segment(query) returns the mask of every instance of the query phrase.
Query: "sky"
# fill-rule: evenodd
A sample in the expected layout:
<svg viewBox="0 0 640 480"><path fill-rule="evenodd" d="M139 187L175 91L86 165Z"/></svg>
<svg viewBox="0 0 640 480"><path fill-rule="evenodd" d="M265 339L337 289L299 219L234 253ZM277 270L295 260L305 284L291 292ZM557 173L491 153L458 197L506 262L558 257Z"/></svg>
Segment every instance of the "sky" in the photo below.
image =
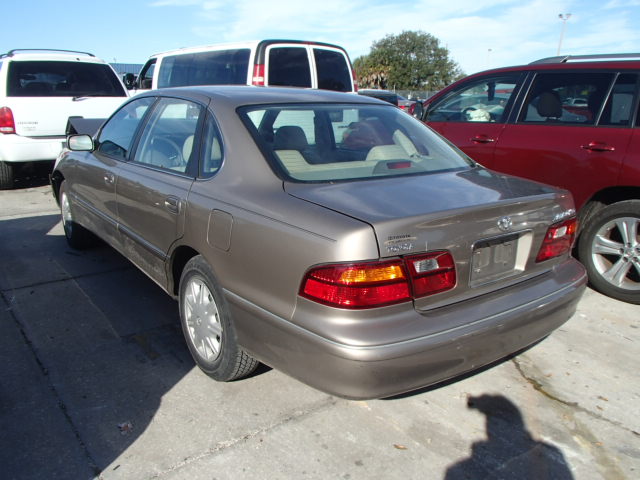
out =
<svg viewBox="0 0 640 480"><path fill-rule="evenodd" d="M580 54L640 52L640 0L415 0L411 1L349 0L107 0L24 0L9 2L5 0L2 7L3 22L0 31L0 54L15 48L51 48L87 51L109 62L142 63L152 54L181 47L272 38L313 40L339 44L346 49L352 60L368 53L376 40L408 30L427 32L436 37L466 74L497 67L522 64L555 55L561 46L561 54Z"/></svg>

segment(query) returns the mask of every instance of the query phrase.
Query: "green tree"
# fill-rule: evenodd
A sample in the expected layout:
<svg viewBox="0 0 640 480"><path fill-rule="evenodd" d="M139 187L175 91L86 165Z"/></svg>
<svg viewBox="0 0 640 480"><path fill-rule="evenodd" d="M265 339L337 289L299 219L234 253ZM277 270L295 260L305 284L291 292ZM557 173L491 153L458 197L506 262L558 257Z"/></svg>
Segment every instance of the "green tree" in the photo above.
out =
<svg viewBox="0 0 640 480"><path fill-rule="evenodd" d="M404 31L398 35L388 35L382 39L374 42L368 55L357 58L353 63L361 86L367 88L422 90L437 91L456 80L464 75L457 63L450 59L448 49L441 46L439 40L430 34L420 31Z"/></svg>

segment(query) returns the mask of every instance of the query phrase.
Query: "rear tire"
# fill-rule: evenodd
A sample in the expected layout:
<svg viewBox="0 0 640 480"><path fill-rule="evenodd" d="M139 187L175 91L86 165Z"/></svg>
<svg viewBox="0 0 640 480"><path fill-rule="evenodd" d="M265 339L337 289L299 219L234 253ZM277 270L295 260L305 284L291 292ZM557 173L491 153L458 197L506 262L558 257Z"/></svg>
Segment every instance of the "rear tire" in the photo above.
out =
<svg viewBox="0 0 640 480"><path fill-rule="evenodd" d="M81 250L92 245L95 238L92 233L74 221L72 210L71 201L66 190L66 181L63 181L59 190L59 195L62 221L66 240L71 248Z"/></svg>
<svg viewBox="0 0 640 480"><path fill-rule="evenodd" d="M580 237L579 248L579 258L586 268L591 286L606 295L619 300L640 305L640 200L628 200L609 205L593 213L587 220Z"/></svg>
<svg viewBox="0 0 640 480"><path fill-rule="evenodd" d="M15 165L9 162L0 161L0 190L12 189L14 185L15 169Z"/></svg>
<svg viewBox="0 0 640 480"><path fill-rule="evenodd" d="M237 342L236 332L227 303L211 269L202 256L198 255L190 260L186 265L181 276L179 297L181 322L184 336L191 355L200 369L209 376L218 381L231 381L248 375L255 370L259 362L241 349Z"/></svg>

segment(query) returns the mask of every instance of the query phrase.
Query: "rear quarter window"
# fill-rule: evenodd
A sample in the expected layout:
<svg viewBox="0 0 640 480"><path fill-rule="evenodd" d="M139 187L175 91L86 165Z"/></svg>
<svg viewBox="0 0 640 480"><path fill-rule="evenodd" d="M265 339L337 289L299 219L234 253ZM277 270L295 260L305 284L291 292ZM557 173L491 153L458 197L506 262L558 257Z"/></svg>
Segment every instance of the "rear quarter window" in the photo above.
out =
<svg viewBox="0 0 640 480"><path fill-rule="evenodd" d="M116 96L127 96L114 71L107 64L57 61L14 61L9 64L7 79L7 96L16 97L28 97L103 96L107 97Z"/></svg>

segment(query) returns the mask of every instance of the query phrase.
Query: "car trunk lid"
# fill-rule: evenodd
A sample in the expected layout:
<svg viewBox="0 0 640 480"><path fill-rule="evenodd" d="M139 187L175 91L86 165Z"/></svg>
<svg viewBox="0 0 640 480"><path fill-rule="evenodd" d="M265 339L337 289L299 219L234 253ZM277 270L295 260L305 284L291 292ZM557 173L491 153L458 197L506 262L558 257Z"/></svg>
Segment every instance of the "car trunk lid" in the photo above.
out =
<svg viewBox="0 0 640 480"><path fill-rule="evenodd" d="M475 168L470 170L365 181L328 184L303 184L285 183L285 190L293 196L320 205L370 224L375 231L380 257L395 257L430 251L446 250L452 254L456 265L457 285L451 291L416 300L416 308L430 308L492 291L545 272L557 262L551 261L536 263L535 258L549 225L573 214L573 202L569 193L523 179L498 174L482 168Z"/></svg>

